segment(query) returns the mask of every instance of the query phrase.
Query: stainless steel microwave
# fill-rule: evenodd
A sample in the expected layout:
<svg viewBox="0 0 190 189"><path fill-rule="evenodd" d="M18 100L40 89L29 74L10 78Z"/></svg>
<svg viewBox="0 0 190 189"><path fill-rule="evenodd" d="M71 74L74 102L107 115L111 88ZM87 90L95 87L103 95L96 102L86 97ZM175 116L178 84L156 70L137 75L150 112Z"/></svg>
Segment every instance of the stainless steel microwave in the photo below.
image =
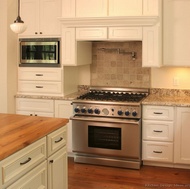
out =
<svg viewBox="0 0 190 189"><path fill-rule="evenodd" d="M26 67L59 67L60 65L60 39L58 38L41 38L33 39L35 38L32 38L28 39L20 39L20 62L19 66Z"/></svg>

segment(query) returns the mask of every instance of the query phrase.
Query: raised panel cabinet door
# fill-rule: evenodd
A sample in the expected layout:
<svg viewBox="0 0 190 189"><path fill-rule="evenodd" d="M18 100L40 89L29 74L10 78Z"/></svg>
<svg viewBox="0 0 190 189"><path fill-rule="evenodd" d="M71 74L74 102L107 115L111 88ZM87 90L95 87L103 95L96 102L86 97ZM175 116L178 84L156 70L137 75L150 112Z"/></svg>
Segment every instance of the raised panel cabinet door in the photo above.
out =
<svg viewBox="0 0 190 189"><path fill-rule="evenodd" d="M68 187L68 175L67 158L66 147L64 147L50 157L48 159L48 189L67 189Z"/></svg>
<svg viewBox="0 0 190 189"><path fill-rule="evenodd" d="M190 164L190 147L189 149L190 143L190 118L190 108L177 107L177 116L175 134L175 143L174 150L175 154L174 155L174 159L175 163L188 164Z"/></svg>
<svg viewBox="0 0 190 189"><path fill-rule="evenodd" d="M107 16L107 0L76 0L76 17L103 17Z"/></svg>
<svg viewBox="0 0 190 189"><path fill-rule="evenodd" d="M39 32L39 1L37 0L21 0L20 3L20 12L22 20L23 20L27 27L26 31L21 34L19 34L19 36L32 35L38 34Z"/></svg>
<svg viewBox="0 0 190 189"><path fill-rule="evenodd" d="M61 10L62 6L61 0L40 0L40 29L39 29L42 34L45 35L61 35L61 24L58 18L61 17L62 9Z"/></svg>
<svg viewBox="0 0 190 189"><path fill-rule="evenodd" d="M164 65L173 66L190 66L190 55L189 51L190 47L190 26L189 22L190 14L190 1L188 0L164 0L163 3L163 63Z"/></svg>
<svg viewBox="0 0 190 189"><path fill-rule="evenodd" d="M142 15L142 0L109 0L109 16L138 16Z"/></svg>

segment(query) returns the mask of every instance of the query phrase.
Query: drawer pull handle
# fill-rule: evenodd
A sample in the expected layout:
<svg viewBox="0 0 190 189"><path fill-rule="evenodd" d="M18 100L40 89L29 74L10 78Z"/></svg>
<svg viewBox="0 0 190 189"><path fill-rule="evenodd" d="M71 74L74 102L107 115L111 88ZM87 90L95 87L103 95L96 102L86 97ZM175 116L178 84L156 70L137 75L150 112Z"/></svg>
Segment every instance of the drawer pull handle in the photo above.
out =
<svg viewBox="0 0 190 189"><path fill-rule="evenodd" d="M26 161L20 163L20 165L22 165L26 164L32 160L33 159L29 157Z"/></svg>
<svg viewBox="0 0 190 189"><path fill-rule="evenodd" d="M154 112L154 114L160 115L164 113L161 112Z"/></svg>
<svg viewBox="0 0 190 189"><path fill-rule="evenodd" d="M153 131L158 133L162 133L164 131L158 130L153 130Z"/></svg>
<svg viewBox="0 0 190 189"><path fill-rule="evenodd" d="M54 142L57 143L58 143L62 141L63 139L61 136L60 139Z"/></svg>
<svg viewBox="0 0 190 189"><path fill-rule="evenodd" d="M163 152L161 151L153 151L154 153L161 154Z"/></svg>
<svg viewBox="0 0 190 189"><path fill-rule="evenodd" d="M43 88L43 86L36 86L36 88Z"/></svg>
<svg viewBox="0 0 190 189"><path fill-rule="evenodd" d="M36 76L43 76L43 74L36 74Z"/></svg>

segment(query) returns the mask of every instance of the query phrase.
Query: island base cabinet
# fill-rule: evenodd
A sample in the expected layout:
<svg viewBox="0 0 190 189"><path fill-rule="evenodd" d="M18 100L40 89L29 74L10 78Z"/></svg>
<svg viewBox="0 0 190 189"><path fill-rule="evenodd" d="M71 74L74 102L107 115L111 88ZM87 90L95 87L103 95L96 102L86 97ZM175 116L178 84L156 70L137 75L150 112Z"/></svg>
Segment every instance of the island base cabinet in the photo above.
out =
<svg viewBox="0 0 190 189"><path fill-rule="evenodd" d="M67 165L67 156L66 147L63 147L63 148L48 158L48 189L67 189L68 187L67 174L68 176Z"/></svg>
<svg viewBox="0 0 190 189"><path fill-rule="evenodd" d="M190 165L190 147L189 149L190 141L190 118L190 108L177 107L177 117L175 135L175 145L174 149L175 153L174 163Z"/></svg>
<svg viewBox="0 0 190 189"><path fill-rule="evenodd" d="M31 189L46 189L47 187L47 166L46 161L42 163L34 169L28 173L20 179L13 184L11 185L7 188L5 189Z"/></svg>

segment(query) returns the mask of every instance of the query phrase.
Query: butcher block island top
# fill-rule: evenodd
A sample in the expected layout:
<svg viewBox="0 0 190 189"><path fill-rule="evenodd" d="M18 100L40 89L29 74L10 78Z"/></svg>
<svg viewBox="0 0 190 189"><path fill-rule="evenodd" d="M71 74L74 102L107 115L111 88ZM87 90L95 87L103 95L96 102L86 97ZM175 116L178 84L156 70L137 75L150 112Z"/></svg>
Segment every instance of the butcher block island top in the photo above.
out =
<svg viewBox="0 0 190 189"><path fill-rule="evenodd" d="M47 117L29 116L13 114L0 114L0 161L27 146L43 137L67 124L70 120L63 118L51 118Z"/></svg>

